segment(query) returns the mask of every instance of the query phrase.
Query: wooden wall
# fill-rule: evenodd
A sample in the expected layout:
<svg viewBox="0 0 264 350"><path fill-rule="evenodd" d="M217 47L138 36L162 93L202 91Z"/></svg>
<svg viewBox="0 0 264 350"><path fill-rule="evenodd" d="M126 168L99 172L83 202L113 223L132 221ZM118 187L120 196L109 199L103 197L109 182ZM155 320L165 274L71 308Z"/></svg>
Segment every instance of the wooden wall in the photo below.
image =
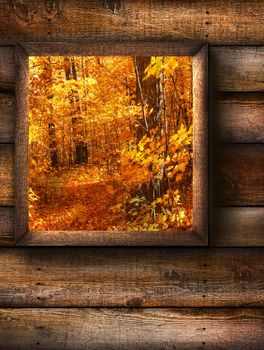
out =
<svg viewBox="0 0 264 350"><path fill-rule="evenodd" d="M187 1L137 0L39 1L36 8L30 1L0 1L0 116L0 349L252 349L264 349L264 183L264 45L264 1ZM14 187L15 74L14 44L23 41L64 41L68 40L121 40L192 40L209 43L210 79L210 113L209 118L210 198L209 248L143 248L14 248Z"/></svg>

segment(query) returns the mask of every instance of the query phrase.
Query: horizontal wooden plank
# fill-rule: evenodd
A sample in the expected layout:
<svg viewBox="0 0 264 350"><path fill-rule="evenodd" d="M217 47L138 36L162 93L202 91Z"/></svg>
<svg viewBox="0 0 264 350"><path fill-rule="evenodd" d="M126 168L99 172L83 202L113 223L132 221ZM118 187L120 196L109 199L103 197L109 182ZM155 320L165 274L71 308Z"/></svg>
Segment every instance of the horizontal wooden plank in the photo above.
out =
<svg viewBox="0 0 264 350"><path fill-rule="evenodd" d="M114 55L129 56L127 55L134 56L141 55L146 56L157 55L161 56L165 55L172 56L192 56L199 52L203 45L201 43L193 42L166 42L144 41L133 42L129 41L125 42L101 42L101 43L89 41L75 42L67 42L23 43L19 45L28 56L53 56L60 55L65 56L69 55L76 56L93 56L91 55L99 56Z"/></svg>
<svg viewBox="0 0 264 350"><path fill-rule="evenodd" d="M264 306L264 250L260 248L252 249L241 248L237 249L233 248L161 248L37 248L31 249L25 248L13 249L4 248L0 249L0 307L124 307L130 307L149 306L164 307L177 306L181 307L208 306Z"/></svg>
<svg viewBox="0 0 264 350"><path fill-rule="evenodd" d="M241 144L237 145L222 145L220 155L215 154L214 161L216 163L214 171L216 178L213 191L219 191L217 203L226 206L232 206L263 205L264 201L264 183L263 179L264 165L264 145L254 145ZM14 147L11 145L0 145L0 205L14 205Z"/></svg>
<svg viewBox="0 0 264 350"><path fill-rule="evenodd" d="M15 56L14 47L10 46L0 46L0 91L13 91L15 88ZM1 24L4 24L3 20L0 20ZM1 37L5 37L5 33L4 36L0 34L0 38ZM1 5L0 3L0 7L1 9Z"/></svg>
<svg viewBox="0 0 264 350"><path fill-rule="evenodd" d="M233 91L231 92L240 91L264 91L264 46L250 46L246 47L232 46L228 46L224 47L210 47L211 70L211 74L210 78L212 83L218 91Z"/></svg>
<svg viewBox="0 0 264 350"><path fill-rule="evenodd" d="M214 211L213 220L210 235L210 246L264 246L264 207L230 207L228 208L215 208Z"/></svg>
<svg viewBox="0 0 264 350"><path fill-rule="evenodd" d="M253 206L258 205L260 206L264 204L264 183L263 179L264 167L264 144L258 144L254 145L248 144L221 145L219 154L214 150L214 164L213 192L219 191L216 202L223 206ZM14 205L14 149L13 145L0 145L0 205Z"/></svg>
<svg viewBox="0 0 264 350"><path fill-rule="evenodd" d="M195 232L184 230L180 230L174 232L158 231L35 231L27 232L21 239L17 240L17 245L20 246L208 246L207 239L206 240Z"/></svg>
<svg viewBox="0 0 264 350"><path fill-rule="evenodd" d="M14 143L15 125L15 99L14 95L0 93L0 143Z"/></svg>
<svg viewBox="0 0 264 350"><path fill-rule="evenodd" d="M193 350L197 349L228 350L236 349L245 350L258 350L264 348L264 309L258 309L117 309L0 309L0 327L1 349L17 349L24 350L33 349L130 349L188 349Z"/></svg>
<svg viewBox="0 0 264 350"><path fill-rule="evenodd" d="M264 93L225 93L217 96L215 112L211 111L214 116L213 121L215 125L215 134L218 133L219 138L222 142L241 143L264 143Z"/></svg>
<svg viewBox="0 0 264 350"><path fill-rule="evenodd" d="M209 234L210 234L210 246L264 246L264 207L229 207L223 208L219 208L214 208L214 213L212 223ZM7 246L13 246L15 242L14 213L14 207L0 207L0 246L4 247Z"/></svg>
<svg viewBox="0 0 264 350"><path fill-rule="evenodd" d="M194 1L157 1L151 0L139 1L119 0L115 1L109 0L103 1L93 0L89 1L73 0L52 3L40 1L36 3L26 2L14 2L10 6L10 1L6 0L0 3L0 36L3 42L36 41L63 41L72 40L76 41L91 38L96 40L131 39L141 40L147 38L163 39L205 41L216 44L263 44L263 29L262 25L264 9L263 3L257 0L246 1L232 0L224 3L218 0Z"/></svg>
<svg viewBox="0 0 264 350"><path fill-rule="evenodd" d="M221 46L217 47L210 47L209 53L211 64L211 70L210 74L212 83L215 85L217 90L224 91L264 91L264 66L263 62L264 52L264 46L242 46ZM13 91L14 89L15 74L14 51L14 47L8 46L0 46L0 91Z"/></svg>
<svg viewBox="0 0 264 350"><path fill-rule="evenodd" d="M14 145L10 145L8 144L6 145L2 144L1 146L0 144L0 206L5 206L14 205Z"/></svg>
<svg viewBox="0 0 264 350"><path fill-rule="evenodd" d="M225 93L217 96L212 114L214 115L214 120L215 128L214 137L219 136L221 141L225 142L242 143L264 143L264 93ZM1 93L0 96L0 142L9 143L14 143L15 115L15 99L13 95Z"/></svg>
<svg viewBox="0 0 264 350"><path fill-rule="evenodd" d="M260 206L264 204L264 144L230 144L228 145L221 145L217 158L214 171L219 180L214 183L214 190L218 192L218 203L224 206Z"/></svg>
<svg viewBox="0 0 264 350"><path fill-rule="evenodd" d="M264 143L264 93L225 93L218 96L215 102L215 110L211 112L215 115L213 120L215 128L214 133L214 137L219 136L220 140L224 142L239 143ZM0 143L14 143L15 115L15 100L13 95L1 93L0 96Z"/></svg>
<svg viewBox="0 0 264 350"><path fill-rule="evenodd" d="M15 242L15 227L14 208L12 207L0 207L0 246L13 246Z"/></svg>

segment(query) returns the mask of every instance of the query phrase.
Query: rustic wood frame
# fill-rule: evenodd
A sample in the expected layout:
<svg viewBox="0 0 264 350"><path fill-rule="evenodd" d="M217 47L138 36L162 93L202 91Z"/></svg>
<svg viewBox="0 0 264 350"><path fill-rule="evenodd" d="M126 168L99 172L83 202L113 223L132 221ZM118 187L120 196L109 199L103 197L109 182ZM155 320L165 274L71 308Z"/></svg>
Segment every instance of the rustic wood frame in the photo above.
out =
<svg viewBox="0 0 264 350"><path fill-rule="evenodd" d="M207 45L196 43L159 42L109 43L91 43L87 42L81 43L73 43L69 42L61 43L21 43L16 46L16 100L17 104L16 139L16 244L20 246L204 246L208 244L208 96L208 49ZM142 55L192 56L193 78L193 184L193 227L191 231L159 232L137 232L79 231L28 231L28 203L27 199L28 179L28 122L27 118L28 112L28 56L44 56L46 55Z"/></svg>

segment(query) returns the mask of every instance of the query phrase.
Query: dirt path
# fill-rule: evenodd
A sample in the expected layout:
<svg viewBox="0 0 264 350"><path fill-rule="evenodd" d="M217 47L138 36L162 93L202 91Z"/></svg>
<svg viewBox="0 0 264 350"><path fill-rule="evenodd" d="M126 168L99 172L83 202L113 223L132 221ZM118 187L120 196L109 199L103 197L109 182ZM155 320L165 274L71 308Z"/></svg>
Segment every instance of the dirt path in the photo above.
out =
<svg viewBox="0 0 264 350"><path fill-rule="evenodd" d="M113 184L109 181L93 182L86 182L79 184L68 181L64 184L60 183L60 189L52 191L52 199L50 200L39 208L38 216L42 219L45 224L45 227L40 229L53 230L108 230L113 224L113 215L111 211L111 207L116 204L116 197L119 195L118 188L114 188Z"/></svg>

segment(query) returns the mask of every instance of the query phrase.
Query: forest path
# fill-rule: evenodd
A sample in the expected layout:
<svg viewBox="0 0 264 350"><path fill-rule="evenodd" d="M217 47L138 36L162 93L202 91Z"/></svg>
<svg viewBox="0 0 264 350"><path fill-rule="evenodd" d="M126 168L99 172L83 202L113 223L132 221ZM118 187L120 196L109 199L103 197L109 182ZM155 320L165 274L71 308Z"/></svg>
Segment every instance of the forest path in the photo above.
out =
<svg viewBox="0 0 264 350"><path fill-rule="evenodd" d="M46 229L59 230L100 230L104 231L109 229L113 221L113 214L110 208L117 203L117 197L119 194L119 188L118 183L108 180L88 179L86 175L81 180L75 178L76 174L74 171L67 176L60 176L52 180L56 185L52 184L53 190L49 191L50 195L46 202L40 208L39 215L45 223Z"/></svg>

